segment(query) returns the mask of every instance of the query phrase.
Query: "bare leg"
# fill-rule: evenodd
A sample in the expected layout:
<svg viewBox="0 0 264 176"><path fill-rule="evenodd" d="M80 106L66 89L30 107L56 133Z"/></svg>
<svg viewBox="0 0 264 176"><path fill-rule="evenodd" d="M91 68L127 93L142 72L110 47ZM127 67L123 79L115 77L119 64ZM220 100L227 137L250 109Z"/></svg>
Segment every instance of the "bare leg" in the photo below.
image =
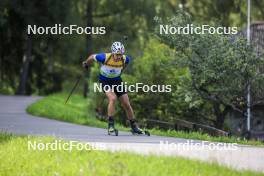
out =
<svg viewBox="0 0 264 176"><path fill-rule="evenodd" d="M129 120L133 120L134 116L134 113L132 108L130 104L129 98L127 94L123 94L123 95L119 97L119 99L126 113L127 117Z"/></svg>
<svg viewBox="0 0 264 176"><path fill-rule="evenodd" d="M120 100L123 107L126 112L127 116L128 120L129 119L131 127L132 133L135 134L133 133L140 134L144 134L144 133L138 126L135 121L134 117L134 113L132 108L130 104L129 98L127 94L125 94L121 96L120 95L119 100Z"/></svg>
<svg viewBox="0 0 264 176"><path fill-rule="evenodd" d="M107 92L105 93L108 99L108 106L107 113L108 117L113 117L115 110L115 103L117 99L117 97L114 92Z"/></svg>

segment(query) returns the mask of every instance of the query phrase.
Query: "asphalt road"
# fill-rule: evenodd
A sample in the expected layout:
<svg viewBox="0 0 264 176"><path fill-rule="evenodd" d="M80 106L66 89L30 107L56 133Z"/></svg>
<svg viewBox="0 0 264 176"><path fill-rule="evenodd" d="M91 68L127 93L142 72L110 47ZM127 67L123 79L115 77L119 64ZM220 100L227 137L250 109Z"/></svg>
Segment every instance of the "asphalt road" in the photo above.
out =
<svg viewBox="0 0 264 176"><path fill-rule="evenodd" d="M108 136L106 129L104 129L79 125L33 116L26 113L26 107L30 104L39 99L41 97L13 96L8 96L0 95L0 131L9 132L17 134L22 134L52 136L64 139L85 142L92 144L96 144L103 145L105 150L116 151L128 151L143 154L148 154L174 156L180 156L188 158L201 160L209 162L214 162L239 170L244 170L242 169L264 172L264 147L259 147L236 145L237 144L230 145L222 143L214 143L203 141L193 140L189 140L178 138L155 136L156 135L146 136L136 136L126 132L119 132L119 136Z"/></svg>

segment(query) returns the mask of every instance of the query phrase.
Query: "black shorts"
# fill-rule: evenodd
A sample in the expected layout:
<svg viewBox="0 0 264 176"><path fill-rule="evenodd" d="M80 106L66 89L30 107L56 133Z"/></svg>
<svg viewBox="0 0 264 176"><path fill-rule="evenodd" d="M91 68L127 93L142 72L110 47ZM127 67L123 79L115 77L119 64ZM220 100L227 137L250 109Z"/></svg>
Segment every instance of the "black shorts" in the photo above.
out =
<svg viewBox="0 0 264 176"><path fill-rule="evenodd" d="M99 81L102 85L103 91L106 92L103 90L107 90L110 88L108 87L113 87L113 90L111 89L116 95L118 97L119 97L127 93L125 90L124 84L122 88L119 87L122 87L117 85L122 85L122 80L99 80Z"/></svg>

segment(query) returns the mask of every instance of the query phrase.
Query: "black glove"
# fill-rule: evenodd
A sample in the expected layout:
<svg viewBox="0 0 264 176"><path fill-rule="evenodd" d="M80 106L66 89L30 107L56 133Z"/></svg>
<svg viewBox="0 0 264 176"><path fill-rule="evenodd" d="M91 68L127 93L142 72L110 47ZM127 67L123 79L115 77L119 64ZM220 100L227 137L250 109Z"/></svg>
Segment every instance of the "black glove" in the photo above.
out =
<svg viewBox="0 0 264 176"><path fill-rule="evenodd" d="M84 61L82 64L83 68L88 69L89 65L88 66L87 62Z"/></svg>

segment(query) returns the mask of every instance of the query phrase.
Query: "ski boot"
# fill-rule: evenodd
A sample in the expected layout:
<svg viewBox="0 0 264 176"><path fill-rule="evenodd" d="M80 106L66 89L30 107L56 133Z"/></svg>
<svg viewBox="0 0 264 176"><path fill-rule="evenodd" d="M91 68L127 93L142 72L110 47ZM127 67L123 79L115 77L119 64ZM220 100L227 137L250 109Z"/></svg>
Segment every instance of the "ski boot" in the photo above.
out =
<svg viewBox="0 0 264 176"><path fill-rule="evenodd" d="M150 133L146 130L144 130L140 129L134 120L130 120L131 129L131 133L134 135L145 135L150 136Z"/></svg>
<svg viewBox="0 0 264 176"><path fill-rule="evenodd" d="M110 135L114 133L116 137L117 135L118 137L118 131L114 126L114 120L113 119L109 119L108 124L108 135Z"/></svg>

